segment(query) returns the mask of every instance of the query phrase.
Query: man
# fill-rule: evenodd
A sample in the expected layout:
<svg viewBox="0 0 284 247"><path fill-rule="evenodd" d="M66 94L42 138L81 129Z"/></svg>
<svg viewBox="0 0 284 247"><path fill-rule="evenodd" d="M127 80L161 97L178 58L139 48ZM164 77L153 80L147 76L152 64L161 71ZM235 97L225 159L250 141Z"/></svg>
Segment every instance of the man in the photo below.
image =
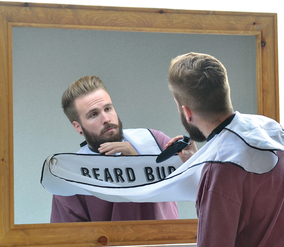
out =
<svg viewBox="0 0 284 247"><path fill-rule="evenodd" d="M126 155L149 154L154 153L158 154L164 146L171 139L160 131L143 129L133 129L123 130L121 121L118 117L106 88L100 79L95 76L86 76L72 83L64 93L62 97L62 105L64 112L78 133L86 138L86 143L78 153L90 154L99 153L105 155L111 155L115 154ZM147 220L178 219L178 211L176 202L144 203L115 203L102 200L93 196L80 195L68 196L62 196L54 195L52 203L51 223L62 222L95 221Z"/></svg>
<svg viewBox="0 0 284 247"><path fill-rule="evenodd" d="M220 61L210 55L194 53L190 53L179 56L172 60L169 70L169 87L177 104L183 124L193 140L198 141L208 141L205 145L192 156L187 162L191 162L193 167L198 165L203 167L199 182L196 203L198 219L198 226L197 247L204 247L219 246L230 247L249 246L247 247L266 246L281 247L284 243L283 229L284 225L284 161L283 142L284 132L280 125L273 120L262 116L242 114L234 112L230 97L230 89L225 68ZM187 149L179 153L183 160L187 159ZM178 138L172 140L169 144Z"/></svg>

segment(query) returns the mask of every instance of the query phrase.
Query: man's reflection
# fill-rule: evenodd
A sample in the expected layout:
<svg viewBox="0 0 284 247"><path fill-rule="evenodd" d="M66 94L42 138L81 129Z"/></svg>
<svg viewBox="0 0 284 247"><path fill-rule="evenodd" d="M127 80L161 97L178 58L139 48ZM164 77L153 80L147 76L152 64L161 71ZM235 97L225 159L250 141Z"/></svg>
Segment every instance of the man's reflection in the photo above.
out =
<svg viewBox="0 0 284 247"><path fill-rule="evenodd" d="M109 94L106 88L100 79L95 76L86 76L72 83L64 93L62 97L62 105L64 112L78 133L86 138L85 145L80 149L78 153L85 154L94 154L111 155L116 154L127 155L150 154L158 154L165 146L169 142L170 138L160 131L143 129L122 129L122 124L114 108ZM51 223L66 222L99 221L147 220L178 219L178 211L176 202L142 203L115 203L102 200L93 196L82 195L66 196L53 195L52 204ZM152 152L145 151L149 144L155 146Z"/></svg>

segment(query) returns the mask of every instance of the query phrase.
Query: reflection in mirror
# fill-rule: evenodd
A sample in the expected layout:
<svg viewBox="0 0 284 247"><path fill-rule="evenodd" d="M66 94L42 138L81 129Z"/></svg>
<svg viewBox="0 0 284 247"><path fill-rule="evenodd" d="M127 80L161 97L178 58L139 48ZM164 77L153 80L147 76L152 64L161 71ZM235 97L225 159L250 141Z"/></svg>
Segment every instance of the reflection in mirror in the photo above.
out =
<svg viewBox="0 0 284 247"><path fill-rule="evenodd" d="M13 42L13 108L14 130L14 156L15 224L48 223L50 219L51 201L51 196L39 183L40 175L43 162L48 155L63 152L78 152L80 144L83 140L73 128L61 109L61 96L64 90L74 81L85 75L96 75L100 77L108 89L117 112L123 123L123 128L131 128L142 127L160 130L171 137L186 133L180 121L176 106L167 87L167 77L170 60L178 55L192 51L210 54L221 60L227 69L232 93L232 99L235 110L245 113L257 113L256 66L255 36L238 36L203 34L158 33L111 31L40 28L12 27ZM194 202L178 202L181 219L196 218Z"/></svg>

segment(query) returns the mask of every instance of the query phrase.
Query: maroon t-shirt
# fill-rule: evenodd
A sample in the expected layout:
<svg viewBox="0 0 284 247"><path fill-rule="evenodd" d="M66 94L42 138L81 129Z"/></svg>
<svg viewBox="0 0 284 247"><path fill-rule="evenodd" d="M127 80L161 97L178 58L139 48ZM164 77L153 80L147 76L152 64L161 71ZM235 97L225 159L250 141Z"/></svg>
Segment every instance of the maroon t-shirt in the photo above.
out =
<svg viewBox="0 0 284 247"><path fill-rule="evenodd" d="M199 184L199 188L196 205L198 218L199 219L198 226L197 247L242 247L246 246L251 247L280 247L284 246L284 236L283 232L284 226L284 152L278 151L279 161L275 168L269 172L264 174L257 174L246 172L240 167L236 165L228 163L209 163L204 166Z"/></svg>

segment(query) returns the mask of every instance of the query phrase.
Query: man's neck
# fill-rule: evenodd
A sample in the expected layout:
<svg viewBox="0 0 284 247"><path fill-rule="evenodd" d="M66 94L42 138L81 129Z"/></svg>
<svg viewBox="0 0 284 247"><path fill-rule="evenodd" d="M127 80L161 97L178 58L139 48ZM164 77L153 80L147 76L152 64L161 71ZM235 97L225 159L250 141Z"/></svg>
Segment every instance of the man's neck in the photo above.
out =
<svg viewBox="0 0 284 247"><path fill-rule="evenodd" d="M215 135L220 133L233 119L235 115L235 113L231 113L233 114L228 114L226 117L222 118L222 122L221 120L218 125L213 128L209 135L207 137L207 141L211 140Z"/></svg>

